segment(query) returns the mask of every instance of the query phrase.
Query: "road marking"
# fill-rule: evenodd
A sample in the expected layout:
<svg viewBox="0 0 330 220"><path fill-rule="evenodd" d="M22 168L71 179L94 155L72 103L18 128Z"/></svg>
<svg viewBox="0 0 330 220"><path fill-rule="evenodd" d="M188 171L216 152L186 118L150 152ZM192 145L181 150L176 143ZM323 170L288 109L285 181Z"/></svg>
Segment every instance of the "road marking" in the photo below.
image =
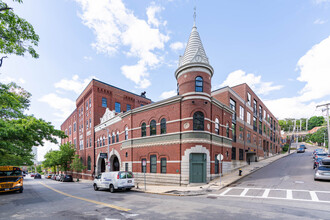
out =
<svg viewBox="0 0 330 220"><path fill-rule="evenodd" d="M287 190L286 193L287 191L286 198L289 199L293 199L292 192L292 190Z"/></svg>
<svg viewBox="0 0 330 220"><path fill-rule="evenodd" d="M241 196L245 196L249 189L250 188L245 188L240 195Z"/></svg>
<svg viewBox="0 0 330 220"><path fill-rule="evenodd" d="M265 190L262 196L263 198L267 198L269 194L270 190L271 189L265 189Z"/></svg>
<svg viewBox="0 0 330 220"><path fill-rule="evenodd" d="M229 192L232 188L229 188L227 189L223 192L219 195L224 195Z"/></svg>
<svg viewBox="0 0 330 220"><path fill-rule="evenodd" d="M315 201L319 201L318 197L316 193L317 192L311 191L309 192L312 200Z"/></svg>
<svg viewBox="0 0 330 220"><path fill-rule="evenodd" d="M92 203L105 206L108 207L122 211L130 211L131 209L124 208L117 206L101 202L85 198L71 195L67 193L60 191L41 182L38 182L42 185L56 192L69 197L81 200Z"/></svg>

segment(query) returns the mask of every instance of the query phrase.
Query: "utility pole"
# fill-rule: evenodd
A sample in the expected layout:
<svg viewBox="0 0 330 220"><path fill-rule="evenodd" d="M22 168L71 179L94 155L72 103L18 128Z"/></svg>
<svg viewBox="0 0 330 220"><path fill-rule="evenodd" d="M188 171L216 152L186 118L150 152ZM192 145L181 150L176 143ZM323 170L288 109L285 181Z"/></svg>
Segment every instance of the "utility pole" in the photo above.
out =
<svg viewBox="0 0 330 220"><path fill-rule="evenodd" d="M330 136L329 121L329 110L328 105L329 107L330 103L325 104L316 106L316 108L324 106L327 108L325 109L327 114L326 119L327 123L328 139L328 141ZM328 154L330 154L329 140L328 143Z"/></svg>
<svg viewBox="0 0 330 220"><path fill-rule="evenodd" d="M306 131L308 131L308 118L306 118Z"/></svg>

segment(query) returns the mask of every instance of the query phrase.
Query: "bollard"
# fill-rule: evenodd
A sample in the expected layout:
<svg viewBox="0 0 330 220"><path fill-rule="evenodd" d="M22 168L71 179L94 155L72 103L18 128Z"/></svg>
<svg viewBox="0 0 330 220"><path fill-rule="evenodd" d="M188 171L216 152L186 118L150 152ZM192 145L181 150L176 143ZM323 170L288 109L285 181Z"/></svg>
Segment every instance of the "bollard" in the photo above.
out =
<svg viewBox="0 0 330 220"><path fill-rule="evenodd" d="M242 171L243 170L239 169L239 176L242 176Z"/></svg>

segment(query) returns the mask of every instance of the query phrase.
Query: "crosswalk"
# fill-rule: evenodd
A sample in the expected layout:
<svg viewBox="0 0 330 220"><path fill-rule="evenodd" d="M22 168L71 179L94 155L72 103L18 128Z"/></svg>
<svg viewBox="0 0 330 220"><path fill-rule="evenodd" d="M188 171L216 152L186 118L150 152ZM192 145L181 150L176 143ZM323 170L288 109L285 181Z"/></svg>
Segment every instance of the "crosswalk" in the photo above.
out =
<svg viewBox="0 0 330 220"><path fill-rule="evenodd" d="M270 199L289 200L302 201L315 202L326 203L330 203L330 191L312 191L306 190L284 189L280 189L258 188L248 188L232 187L227 188L219 194L210 194L207 196L216 197L230 197L249 198Z"/></svg>

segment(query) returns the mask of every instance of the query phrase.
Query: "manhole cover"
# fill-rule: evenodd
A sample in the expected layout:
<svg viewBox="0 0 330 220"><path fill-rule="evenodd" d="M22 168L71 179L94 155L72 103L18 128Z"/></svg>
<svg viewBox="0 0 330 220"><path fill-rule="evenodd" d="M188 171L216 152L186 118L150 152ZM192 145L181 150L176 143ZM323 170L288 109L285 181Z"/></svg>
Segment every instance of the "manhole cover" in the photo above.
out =
<svg viewBox="0 0 330 220"><path fill-rule="evenodd" d="M305 182L301 181L295 181L295 183L299 184L303 184Z"/></svg>

